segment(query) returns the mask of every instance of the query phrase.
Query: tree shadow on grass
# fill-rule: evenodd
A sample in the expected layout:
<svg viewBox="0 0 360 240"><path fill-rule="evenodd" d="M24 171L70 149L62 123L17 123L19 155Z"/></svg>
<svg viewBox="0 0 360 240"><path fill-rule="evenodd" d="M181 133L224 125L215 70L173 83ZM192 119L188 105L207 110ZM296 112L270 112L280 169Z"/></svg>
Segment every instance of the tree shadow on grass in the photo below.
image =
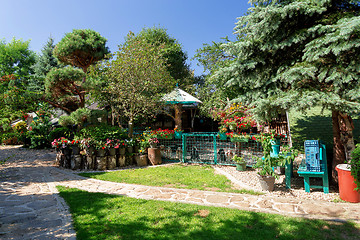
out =
<svg viewBox="0 0 360 240"><path fill-rule="evenodd" d="M110 195L101 193L91 193L75 189L70 189L58 186L61 195L69 205L73 216L75 228L77 232L77 239L155 239L159 240L168 239L286 239L359 239L360 231L353 223L337 223L297 218L290 218L278 215L242 211L233 209L203 206L160 201L135 199L127 197Z"/></svg>

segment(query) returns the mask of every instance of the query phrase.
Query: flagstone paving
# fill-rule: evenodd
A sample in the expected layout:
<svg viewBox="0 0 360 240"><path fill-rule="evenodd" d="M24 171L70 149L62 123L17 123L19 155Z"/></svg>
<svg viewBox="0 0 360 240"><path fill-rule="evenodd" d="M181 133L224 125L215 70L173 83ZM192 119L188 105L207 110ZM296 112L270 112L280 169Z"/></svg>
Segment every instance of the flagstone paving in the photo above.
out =
<svg viewBox="0 0 360 240"><path fill-rule="evenodd" d="M336 221L346 221L350 220L360 224L360 204L326 202L328 201L283 198L263 195L257 196L245 194L227 193L158 187L154 187L130 184L109 182L81 177L70 170L57 168L53 166L55 154L47 150L32 150L17 148L8 148L0 147L0 160L11 157L4 165L0 166L0 239L76 239L71 222L71 216L67 206L63 200L58 194L56 186L60 185L85 190L91 192L100 192L144 199L152 199L213 206L226 207L252 211L281 214L288 216L312 218Z"/></svg>

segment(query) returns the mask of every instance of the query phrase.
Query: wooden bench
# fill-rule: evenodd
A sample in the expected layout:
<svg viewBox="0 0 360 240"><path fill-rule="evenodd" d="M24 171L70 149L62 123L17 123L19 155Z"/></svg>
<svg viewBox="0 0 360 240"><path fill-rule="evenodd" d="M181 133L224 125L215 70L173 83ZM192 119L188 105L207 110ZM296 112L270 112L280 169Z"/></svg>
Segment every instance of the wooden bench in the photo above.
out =
<svg viewBox="0 0 360 240"><path fill-rule="evenodd" d="M326 149L325 145L321 142L319 140L318 147L319 147L318 156L313 156L314 154L307 152L306 145L305 147L306 163L305 167L303 164L299 167L298 172L299 176L304 177L304 183L305 191L309 193L311 188L319 188L323 189L324 193L329 193L329 189L328 170L327 166ZM310 182L310 178L322 178L323 185L321 186L315 185L311 185ZM311 162L309 165L309 161L319 161L319 169L315 169L318 167L311 166ZM316 159L313 158L315 157Z"/></svg>

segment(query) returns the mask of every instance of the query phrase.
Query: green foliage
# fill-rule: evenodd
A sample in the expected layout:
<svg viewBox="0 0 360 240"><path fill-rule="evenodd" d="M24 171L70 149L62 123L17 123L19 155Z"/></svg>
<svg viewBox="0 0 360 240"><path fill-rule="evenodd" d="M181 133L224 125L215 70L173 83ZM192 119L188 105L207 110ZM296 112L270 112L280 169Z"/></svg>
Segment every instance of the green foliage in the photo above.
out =
<svg viewBox="0 0 360 240"><path fill-rule="evenodd" d="M239 157L241 156L234 155L232 159L232 161L238 163L243 164L241 163L246 163L246 162L243 157Z"/></svg>
<svg viewBox="0 0 360 240"><path fill-rule="evenodd" d="M16 132L10 132L6 133L3 133L1 137L2 139L2 144L9 145L13 145L20 144L20 133Z"/></svg>
<svg viewBox="0 0 360 240"><path fill-rule="evenodd" d="M70 116L66 115L62 115L59 119L58 122L61 126L65 127L74 125L75 124L73 120Z"/></svg>
<svg viewBox="0 0 360 240"><path fill-rule="evenodd" d="M239 19L235 32L238 37L238 41L226 43L224 49L228 55L235 56L236 61L231 61L229 65L216 70L212 76L215 79L226 79L229 86L239 86L238 101L248 102L255 106L254 112L258 119L269 120L281 110L293 108L299 110L307 109L315 105L319 105L332 110L337 110L352 114L358 112L360 108L359 102L360 98L358 62L353 59L359 59L359 27L360 23L358 15L359 5L353 4L349 1L318 1L299 0L295 1L278 1L266 4L262 1L249 10L247 14Z"/></svg>
<svg viewBox="0 0 360 240"><path fill-rule="evenodd" d="M147 117L154 116L161 107L160 99L164 94L175 86L175 84L165 65L165 61L159 51L163 48L163 45L158 46L150 44L144 40L137 41L133 34L129 34L125 43L119 46L119 51L115 53L116 58L113 61L105 63L107 70L103 73L109 82L106 91L110 93L112 104L117 112L122 112L124 117L129 120L129 135L132 136L132 131L135 118Z"/></svg>
<svg viewBox="0 0 360 240"><path fill-rule="evenodd" d="M71 33L67 33L64 37L56 46L53 53L60 62L83 69L84 73L86 73L89 66L103 59L109 53L109 49L105 46L107 41L105 38L95 31L88 29L74 29Z"/></svg>
<svg viewBox="0 0 360 240"><path fill-rule="evenodd" d="M14 131L18 133L24 132L27 131L27 124L23 121L21 121L16 124L15 125L13 128Z"/></svg>
<svg viewBox="0 0 360 240"><path fill-rule="evenodd" d="M114 140L118 140L116 139L122 140L126 139L127 135L127 131L119 127L106 125L99 125L97 126L89 126L82 129L80 131L77 135L78 140L79 139L90 138L96 141L101 142L106 142L107 139Z"/></svg>
<svg viewBox="0 0 360 240"><path fill-rule="evenodd" d="M187 57L186 53L183 51L181 46L177 40L169 36L166 30L167 29L154 27L152 28L144 28L139 34L134 37L131 37L126 40L144 40L148 43L160 48L160 52L161 56L165 59L165 64L169 72L173 79L177 81L180 87L187 89L191 86L194 80L192 76L191 71L186 63Z"/></svg>
<svg viewBox="0 0 360 240"><path fill-rule="evenodd" d="M45 82L45 91L47 98L51 100L50 103L54 106L59 107L68 113L74 111L80 107L85 107L85 100L83 92L84 90L82 86L82 80L85 75L80 69L76 69L71 67L66 67L64 68L54 68L50 70L46 77Z"/></svg>
<svg viewBox="0 0 360 240"><path fill-rule="evenodd" d="M73 134L71 130L66 127L58 127L49 132L49 140L59 139L59 138L63 137L67 138L71 138Z"/></svg>
<svg viewBox="0 0 360 240"><path fill-rule="evenodd" d="M211 110L214 108L221 108L224 104L228 104L227 99L235 99L238 95L239 90L237 86L226 86L227 79L222 77L214 78L211 77L214 72L218 69L228 66L234 58L224 51L223 44L230 42L227 37L223 39L224 41L218 43L214 42L210 45L205 43L202 48L197 50L197 54L193 57L204 67L204 72L209 70L210 74L202 77L203 79L199 83L198 91L199 95L203 102L204 103L200 105L200 109L203 115L211 116Z"/></svg>
<svg viewBox="0 0 360 240"><path fill-rule="evenodd" d="M74 124L78 125L78 127L82 127L85 123L90 121L91 111L90 109L84 108L80 108L70 114L70 116Z"/></svg>
<svg viewBox="0 0 360 240"><path fill-rule="evenodd" d="M355 149L354 150L351 154L351 160L347 163L351 165L351 174L354 178L357 185L357 189L356 190L360 191L360 144L357 144Z"/></svg>
<svg viewBox="0 0 360 240"><path fill-rule="evenodd" d="M52 127L48 117L38 118L40 119L33 121L30 125L29 138L31 139L31 143L30 148L41 149L45 148L49 148L51 147L50 143L52 139L49 139L49 132L51 131L51 127Z"/></svg>
<svg viewBox="0 0 360 240"><path fill-rule="evenodd" d="M30 76L33 72L32 67L35 61L35 53L29 49L29 41L16 40L14 37L11 42L7 43L3 40L0 40L0 121L3 128L9 128L5 122L9 122L9 123L17 118L21 115L21 111L29 112L35 109L36 103L35 99L36 95L26 91L27 86Z"/></svg>
<svg viewBox="0 0 360 240"><path fill-rule="evenodd" d="M53 51L55 47L54 43L54 39L50 37L45 45L41 51L41 55L37 57L35 65L33 67L34 75L30 78L29 83L28 90L31 91L35 91L43 93L45 90L45 78L48 72L53 68L58 68L59 66L57 59L53 56Z"/></svg>
<svg viewBox="0 0 360 240"><path fill-rule="evenodd" d="M29 45L30 41L16 40L14 37L11 42L7 43L4 40L0 40L0 79L8 75L14 75L18 79L22 79L28 77L32 72L32 66L35 62L35 53L29 49Z"/></svg>

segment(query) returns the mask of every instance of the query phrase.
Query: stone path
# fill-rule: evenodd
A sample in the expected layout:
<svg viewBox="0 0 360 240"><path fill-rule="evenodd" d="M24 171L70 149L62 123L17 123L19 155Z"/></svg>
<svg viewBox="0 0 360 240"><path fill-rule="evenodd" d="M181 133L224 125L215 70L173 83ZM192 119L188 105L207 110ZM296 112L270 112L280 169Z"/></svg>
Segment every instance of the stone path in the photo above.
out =
<svg viewBox="0 0 360 240"><path fill-rule="evenodd" d="M243 194L225 193L158 187L152 187L139 185L109 182L86 178L76 175L70 170L57 168L52 166L56 154L46 151L35 151L16 148L4 149L0 147L0 161L13 153L17 155L8 160L6 164L0 167L0 239L75 239L75 233L72 227L70 214L66 205L57 193L56 185L61 185L93 192L99 192L124 195L136 198L183 202L211 206L219 206L261 212L282 214L288 216L312 218L329 220L344 221L351 220L360 224L360 204L325 202L327 201L279 198L264 195L258 196Z"/></svg>

